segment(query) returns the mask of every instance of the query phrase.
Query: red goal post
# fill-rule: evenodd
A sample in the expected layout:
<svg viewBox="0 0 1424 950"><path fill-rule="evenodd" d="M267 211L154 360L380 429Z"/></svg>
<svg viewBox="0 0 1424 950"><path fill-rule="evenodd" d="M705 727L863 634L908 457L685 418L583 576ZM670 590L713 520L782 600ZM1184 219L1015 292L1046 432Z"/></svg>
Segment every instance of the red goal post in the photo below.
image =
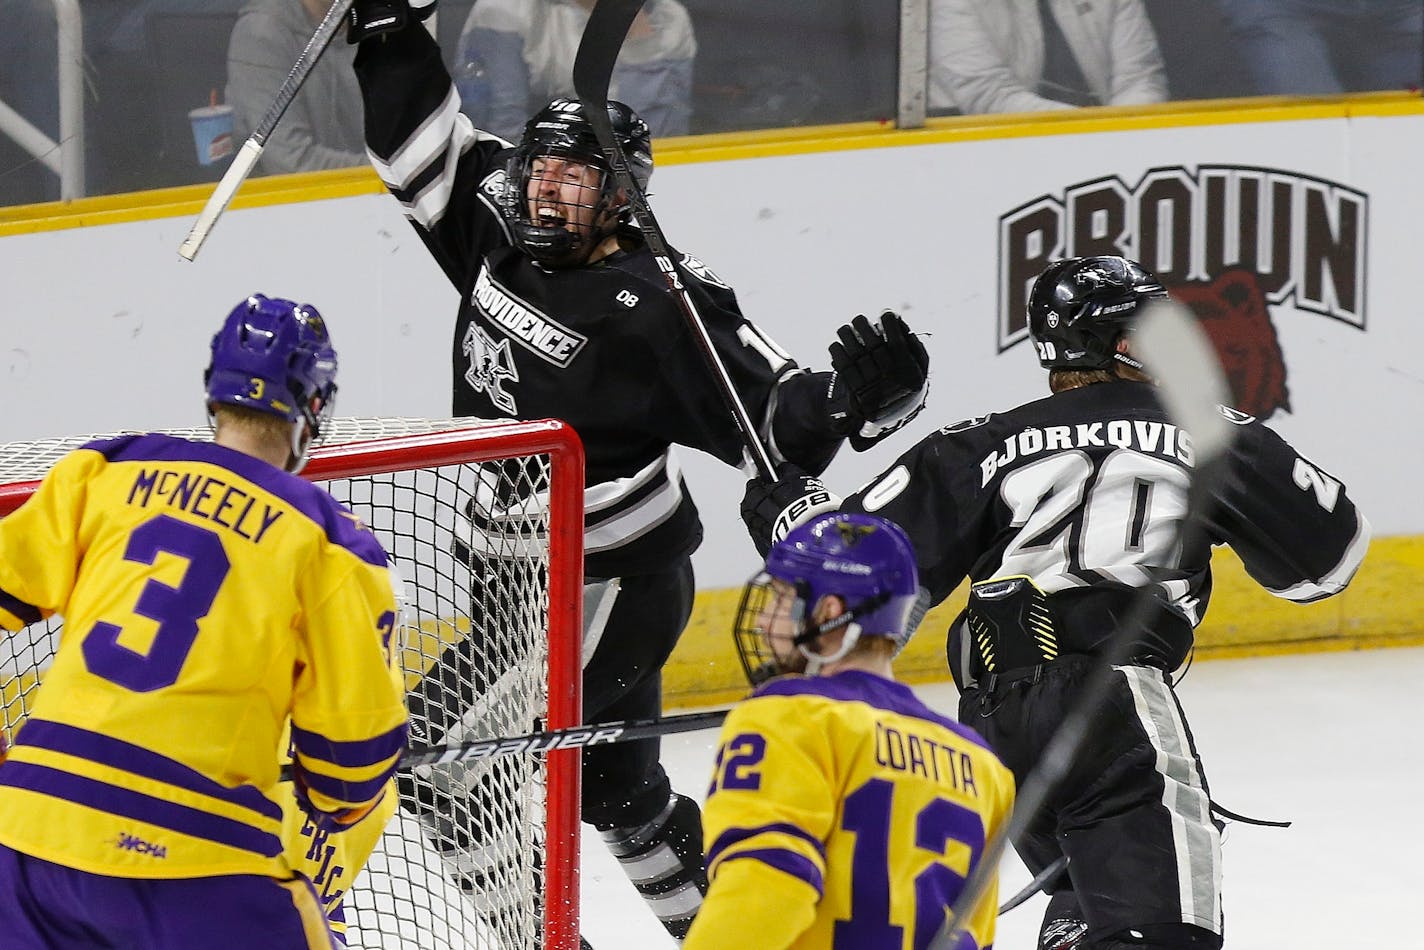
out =
<svg viewBox="0 0 1424 950"><path fill-rule="evenodd" d="M429 682L444 680L465 699L440 730L452 741L528 732L539 720L552 730L580 723L583 551L583 451L575 432L563 422L350 418L335 420L323 444L314 450L303 476L326 487L377 533L406 584L408 618L402 660L412 698ZM575 950L579 945L579 754L572 749L499 761L420 769L404 775L402 792L440 803L437 816L403 803L345 901L349 946ZM57 617L0 641L0 730L7 734L22 723L61 637L62 619ZM0 446L0 518L22 505L60 456L103 435L18 442ZM486 894L456 887L453 871L471 841L501 860L483 878ZM460 667L467 679L452 683L443 659L461 648L475 660ZM211 439L208 429L167 430L186 438Z"/></svg>

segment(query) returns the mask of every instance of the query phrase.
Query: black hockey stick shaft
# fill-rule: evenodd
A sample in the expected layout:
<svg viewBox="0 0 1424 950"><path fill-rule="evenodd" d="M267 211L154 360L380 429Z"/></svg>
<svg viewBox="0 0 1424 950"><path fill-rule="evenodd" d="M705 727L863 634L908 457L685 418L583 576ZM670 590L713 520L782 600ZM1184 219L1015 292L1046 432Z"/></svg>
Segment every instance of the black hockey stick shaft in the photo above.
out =
<svg viewBox="0 0 1424 950"><path fill-rule="evenodd" d="M775 479L774 466L742 402L671 257L665 238L642 190L628 168L627 161L613 133L607 113L608 92L612 71L629 28L643 5L643 0L597 0L581 38L573 68L574 87L620 187L626 192L632 205L634 219L718 384L724 400L740 432L744 444L761 475Z"/></svg>
<svg viewBox="0 0 1424 950"><path fill-rule="evenodd" d="M1195 459L1177 542L1178 549L1187 550L1196 540L1215 490L1225 472L1234 429L1217 408L1229 401L1229 390L1217 356L1193 315L1181 304L1165 301L1149 306L1132 334L1134 352L1158 379L1160 396L1171 420L1191 435ZM1116 673L1113 668L1129 660L1135 632L1150 621L1159 604L1148 579L1138 589L1073 706L1062 721L1019 790L1009 822L990 839L929 950L953 950L994 877L1006 845L1023 837L1054 789L1071 768L1097 714L1108 697Z"/></svg>
<svg viewBox="0 0 1424 950"><path fill-rule="evenodd" d="M1061 855L1041 871L1026 885L1017 893L1002 903L997 914L1002 915L1019 906L1043 889L1061 872L1066 868L1069 860L1066 855Z"/></svg>
<svg viewBox="0 0 1424 950"><path fill-rule="evenodd" d="M193 261L214 226L254 167L264 148L266 141L285 113L317 62L339 29L354 0L335 0L292 67L265 115L240 149L213 191L178 251L183 260Z"/></svg>
<svg viewBox="0 0 1424 950"><path fill-rule="evenodd" d="M483 739L450 745L408 748L402 754L398 769L406 771L422 766L439 765L512 755L601 746L718 727L730 710L720 709L676 716L598 723L512 736ZM281 780L290 781L291 766L283 766Z"/></svg>

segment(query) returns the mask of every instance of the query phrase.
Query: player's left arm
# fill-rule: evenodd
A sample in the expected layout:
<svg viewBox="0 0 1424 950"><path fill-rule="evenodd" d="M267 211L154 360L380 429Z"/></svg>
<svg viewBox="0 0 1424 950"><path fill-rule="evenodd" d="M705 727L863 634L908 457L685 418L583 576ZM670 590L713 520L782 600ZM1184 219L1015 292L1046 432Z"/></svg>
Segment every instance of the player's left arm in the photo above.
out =
<svg viewBox="0 0 1424 950"><path fill-rule="evenodd" d="M73 588L82 558L81 521L91 477L107 463L100 453L83 448L62 458L45 477L36 491L24 504L0 522L0 627L14 632L64 609Z"/></svg>
<svg viewBox="0 0 1424 950"><path fill-rule="evenodd" d="M1347 493L1343 481L1304 456L1270 428L1246 417L1234 419L1243 430L1233 449L1232 466L1210 520L1215 536L1234 548L1251 577L1276 596L1305 604L1343 591L1353 577L1367 552L1372 529Z"/></svg>
<svg viewBox="0 0 1424 950"><path fill-rule="evenodd" d="M830 758L826 736L796 713L798 705L782 699L753 699L734 710L724 727L703 818L710 890L684 945L685 950L719 948L747 942L750 934L758 948L787 948L812 925L825 880L825 840L835 815L836 799L829 774Z"/></svg>
<svg viewBox="0 0 1424 950"><path fill-rule="evenodd" d="M331 831L349 827L369 815L381 801L407 742L407 716L403 678L396 658L399 654L397 606L386 567L374 538L364 556L331 546L325 571L312 571L302 578L306 620L292 711L293 781L298 800L319 827ZM342 561L359 560L354 566Z"/></svg>

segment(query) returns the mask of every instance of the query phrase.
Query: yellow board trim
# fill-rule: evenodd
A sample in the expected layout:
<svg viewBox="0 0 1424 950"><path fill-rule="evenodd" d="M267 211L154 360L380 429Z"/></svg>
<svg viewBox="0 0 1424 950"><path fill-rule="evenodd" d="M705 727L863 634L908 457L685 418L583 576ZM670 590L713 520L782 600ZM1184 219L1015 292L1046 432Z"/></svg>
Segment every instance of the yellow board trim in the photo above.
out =
<svg viewBox="0 0 1424 950"><path fill-rule="evenodd" d="M1213 558L1213 592L1206 621L1197 630L1195 660L1204 660L1385 647L1424 645L1424 596L1417 581L1424 569L1424 535L1376 538L1354 582L1342 594L1314 604L1300 605L1272 596L1250 579L1238 558L1227 548L1217 548ZM740 596L739 588L699 591L690 622L664 670L664 704L670 708L725 703L739 699L748 692L730 632ZM967 583L926 615L915 637L896 661L897 675L906 682L936 682L948 680L944 634L966 602Z"/></svg>
<svg viewBox="0 0 1424 950"><path fill-rule="evenodd" d="M1203 126L1328 119L1424 115L1424 99L1414 92L1382 92L1344 96L1305 98L1270 97L1210 100L1125 107L1096 107L1041 113L928 118L924 128L900 130L887 120L657 139L654 152L659 166L942 143ZM165 218L197 216L213 189L212 183L0 209L0 237ZM239 209L383 193L383 187L370 167L253 178L244 183L229 207Z"/></svg>

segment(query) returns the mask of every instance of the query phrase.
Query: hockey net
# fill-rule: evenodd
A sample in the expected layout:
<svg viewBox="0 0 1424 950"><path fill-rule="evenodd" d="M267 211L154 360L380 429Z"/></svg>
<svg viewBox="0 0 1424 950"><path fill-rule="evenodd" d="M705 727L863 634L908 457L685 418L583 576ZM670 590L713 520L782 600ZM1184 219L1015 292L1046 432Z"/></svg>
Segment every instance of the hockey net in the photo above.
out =
<svg viewBox="0 0 1424 950"><path fill-rule="evenodd" d="M403 663L409 695L413 744L455 742L578 724L581 621L583 460L577 437L563 423L365 418L336 420L302 474L330 491L377 534L404 580L406 592ZM570 750L424 768L399 774L401 804L344 902L348 947L446 950L574 950L578 945L578 752ZM6 736L23 721L64 633L59 616L0 640L0 699ZM19 507L61 455L102 435L0 445L0 518ZM185 438L211 439L208 429L167 430Z"/></svg>

